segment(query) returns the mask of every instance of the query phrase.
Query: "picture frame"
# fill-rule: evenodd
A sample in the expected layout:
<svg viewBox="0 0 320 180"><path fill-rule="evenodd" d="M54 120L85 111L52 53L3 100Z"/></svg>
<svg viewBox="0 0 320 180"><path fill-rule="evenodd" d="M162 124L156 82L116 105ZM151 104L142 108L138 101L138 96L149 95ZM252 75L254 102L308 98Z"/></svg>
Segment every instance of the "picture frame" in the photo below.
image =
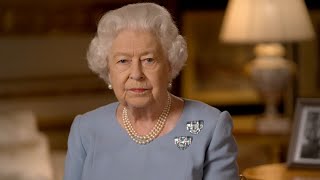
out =
<svg viewBox="0 0 320 180"><path fill-rule="evenodd" d="M211 11L188 11L182 14L182 33L187 42L189 55L187 62L183 69L181 77L181 93L184 98L199 100L207 103L213 105L229 106L236 105L256 105L261 104L261 100L251 82L245 70L245 67L248 62L254 58L253 49L253 45L226 44L220 41L219 38L220 29L223 21L224 11L220 10Z"/></svg>
<svg viewBox="0 0 320 180"><path fill-rule="evenodd" d="M320 168L320 98L298 98L295 108L294 124L293 125L288 152L287 163L288 167L311 167Z"/></svg>
<svg viewBox="0 0 320 180"><path fill-rule="evenodd" d="M299 97L310 98L320 98L320 60L319 62L320 54L320 10L310 10L310 17L314 28L315 34L315 38L311 40L300 42L298 45L298 50L297 55L298 53L297 82L297 94Z"/></svg>

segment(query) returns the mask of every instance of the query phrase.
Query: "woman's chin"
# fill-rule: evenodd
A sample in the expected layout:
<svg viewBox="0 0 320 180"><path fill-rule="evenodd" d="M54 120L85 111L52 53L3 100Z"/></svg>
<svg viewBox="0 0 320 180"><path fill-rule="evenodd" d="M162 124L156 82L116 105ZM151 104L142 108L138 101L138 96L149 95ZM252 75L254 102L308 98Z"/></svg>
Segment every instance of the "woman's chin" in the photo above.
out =
<svg viewBox="0 0 320 180"><path fill-rule="evenodd" d="M149 106L152 101L152 100L151 96L136 96L134 97L127 97L126 102L126 104L130 107L139 108L143 108Z"/></svg>

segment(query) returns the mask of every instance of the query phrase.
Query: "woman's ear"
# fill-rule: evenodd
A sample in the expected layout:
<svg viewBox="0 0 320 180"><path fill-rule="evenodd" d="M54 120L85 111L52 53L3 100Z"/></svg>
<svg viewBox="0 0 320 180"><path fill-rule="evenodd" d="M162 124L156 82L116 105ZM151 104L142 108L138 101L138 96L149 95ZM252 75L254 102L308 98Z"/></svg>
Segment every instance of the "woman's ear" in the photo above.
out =
<svg viewBox="0 0 320 180"><path fill-rule="evenodd" d="M168 73L170 81L172 81L173 77L172 76L172 69L171 64L172 63L168 62Z"/></svg>
<svg viewBox="0 0 320 180"><path fill-rule="evenodd" d="M108 74L108 80L107 81L108 89L112 90L113 89L112 84L110 77L110 74Z"/></svg>
<svg viewBox="0 0 320 180"><path fill-rule="evenodd" d="M108 69L108 74L107 75L109 83L111 82L111 79L109 70Z"/></svg>
<svg viewBox="0 0 320 180"><path fill-rule="evenodd" d="M172 73L172 69L170 61L169 61L167 57L167 60L168 72L169 73L171 74ZM171 75L170 74L170 76L171 76Z"/></svg>
<svg viewBox="0 0 320 180"><path fill-rule="evenodd" d="M108 79L107 83L110 84L112 84L111 77L109 71L108 72L108 76L107 74Z"/></svg>

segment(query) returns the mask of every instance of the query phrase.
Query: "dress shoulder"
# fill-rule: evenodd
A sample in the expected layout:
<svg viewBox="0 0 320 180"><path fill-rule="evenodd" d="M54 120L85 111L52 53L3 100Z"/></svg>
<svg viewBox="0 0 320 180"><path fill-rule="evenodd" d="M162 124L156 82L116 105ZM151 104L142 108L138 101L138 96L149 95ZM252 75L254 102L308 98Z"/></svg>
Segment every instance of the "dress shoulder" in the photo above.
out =
<svg viewBox="0 0 320 180"><path fill-rule="evenodd" d="M118 102L114 102L103 106L101 106L95 109L82 114L79 114L81 120L80 120L82 125L80 126L90 126L101 123L101 121L105 121L106 119L110 119L114 117L115 115L115 111L118 105Z"/></svg>
<svg viewBox="0 0 320 180"><path fill-rule="evenodd" d="M201 112L206 113L220 114L221 112L218 108L211 106L201 101L195 100L185 99L185 102L186 106L192 107L191 108L192 110Z"/></svg>
<svg viewBox="0 0 320 180"><path fill-rule="evenodd" d="M222 112L217 108L209 105L203 102L195 100L187 100L189 99L185 100L185 110L189 117L196 119L208 121L213 121L218 120L219 117Z"/></svg>

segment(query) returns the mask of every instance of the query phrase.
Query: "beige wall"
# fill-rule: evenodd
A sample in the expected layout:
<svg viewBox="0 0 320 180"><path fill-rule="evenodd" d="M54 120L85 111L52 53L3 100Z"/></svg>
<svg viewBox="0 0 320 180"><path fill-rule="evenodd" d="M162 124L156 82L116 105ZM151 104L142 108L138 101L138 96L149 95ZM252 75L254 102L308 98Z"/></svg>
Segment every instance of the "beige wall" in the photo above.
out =
<svg viewBox="0 0 320 180"><path fill-rule="evenodd" d="M47 133L50 137L51 144L56 148L65 147L68 130L71 123L75 115L86 112L114 100L113 93L106 88L104 82L91 72L87 66L86 55L86 50L92 37L88 34L73 34L71 35L54 35L10 36L0 37L0 111L17 110L30 110L34 112L37 119L39 128Z"/></svg>

